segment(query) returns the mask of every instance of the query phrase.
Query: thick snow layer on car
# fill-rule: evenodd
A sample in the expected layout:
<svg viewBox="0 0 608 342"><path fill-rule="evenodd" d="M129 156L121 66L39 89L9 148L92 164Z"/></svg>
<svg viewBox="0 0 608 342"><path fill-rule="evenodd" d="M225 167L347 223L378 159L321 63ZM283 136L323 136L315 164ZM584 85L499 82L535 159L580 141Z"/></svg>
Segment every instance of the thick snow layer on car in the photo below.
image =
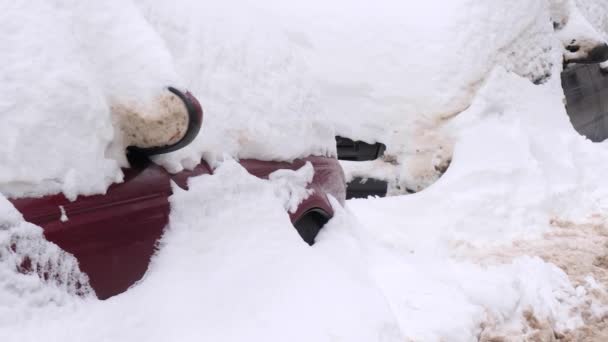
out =
<svg viewBox="0 0 608 342"><path fill-rule="evenodd" d="M555 37L551 21L557 11L567 20L563 31L582 40L584 32L573 28L590 26L569 13L572 1L493 1L481 3L469 0L446 2L436 0L419 3L387 0L377 3L335 1L328 5L314 2L253 2L233 0L222 4L182 0L171 4L155 0L139 0L132 2L109 1L102 4L84 4L73 2L15 3L8 7L3 22L7 53L2 72L10 82L4 82L2 125L9 143L5 144L0 179L0 190L8 195L28 195L62 191L72 198L79 194L99 193L121 178L118 166L125 166L123 131L130 121L120 116L125 106L142 115L152 115L163 87L170 85L190 88L201 101L206 113L202 133L189 148L155 159L172 171L194 167L203 154L212 164L227 154L234 157L270 160L288 160L309 155L335 155L334 133L368 141L382 141L388 145L387 156L403 165L425 164L423 171L401 180L401 187L416 190L427 187L448 164L453 141L441 130L447 120L468 107L492 69L498 65L539 84L556 72L563 50ZM591 2L581 0L580 12L593 13ZM548 8L558 2L561 11ZM346 15L342 15L341 8L350 8Z"/></svg>
<svg viewBox="0 0 608 342"><path fill-rule="evenodd" d="M123 132L131 121L120 116L123 112L154 116L164 86L171 85L188 88L201 100L206 114L202 132L189 148L155 159L171 171L194 167L203 155L213 164L225 156L271 160L288 160L309 155L335 155L334 133L368 141L381 141L387 144L387 157L405 167L425 164L418 174L401 172L400 189L420 190L432 183L448 164L452 150L452 137L442 129L446 122L467 107L494 67L501 66L536 83L542 83L559 70L563 52L551 20L564 21L558 37L590 42L589 47L601 40L594 27L603 27L601 6L590 0L568 1L494 1L478 2L470 0L410 2L383 0L379 3L337 1L330 3L232 0L221 4L183 0L171 4L156 0L112 1L96 4L65 1L19 2L7 6L2 23L7 53L3 65L2 128L8 144L3 144L0 191L13 197L62 191L72 199L77 195L103 192L108 185L121 179L119 166L125 166Z"/></svg>
<svg viewBox="0 0 608 342"><path fill-rule="evenodd" d="M596 16L604 18L605 14L600 5L592 1L551 0L523 1L473 1L469 0L409 2L385 0L378 3L335 1L330 4L311 2L273 2L274 8L263 4L258 5L279 22L292 43L300 46L311 66L310 71L319 83L321 100L326 109L328 120L334 123L338 135L370 142L379 141L387 145L386 161L397 166L397 179L392 188L397 192L420 191L434 182L446 169L452 156L454 133L447 127L454 117L468 108L495 68L501 67L536 84L543 84L560 72L563 60L584 59L593 49L607 43L597 27L602 25L582 14L595 11ZM563 49L575 40L579 51L570 52ZM342 8L349 8L346 15Z"/></svg>
<svg viewBox="0 0 608 342"><path fill-rule="evenodd" d="M226 154L239 158L254 158L264 160L290 160L311 155L322 155L335 156L335 133L325 114L324 105L320 102L319 91L299 46L291 43L288 36L278 27L272 17L248 5L246 1L202 2L183 0L171 3L155 0L137 0L138 4L149 22L164 40L173 56L178 70L185 79L185 85L200 99L205 111L205 121L199 137L188 147L171 155L159 157L155 160L172 170L188 167L199 160L203 152L208 161L212 163Z"/></svg>
<svg viewBox="0 0 608 342"><path fill-rule="evenodd" d="M474 92L503 53L513 54L514 58L505 62L512 69L525 75L529 70L519 70L515 64L534 63L536 58L546 58L546 50L551 50L551 40L538 40L536 47L529 39L516 48L512 45L522 40L522 36L549 33L550 27L549 18L544 23L539 17L545 9L545 1L478 2L465 0L447 2L441 1L409 2L385 0L378 3L356 2L345 16L339 11L351 2L337 1L323 5L309 1L299 6L284 3L272 12L286 18L283 26L293 41L309 52L314 66L313 70L322 82L324 103L332 109L328 112L339 121L339 133L369 140L377 139L386 131L384 122L393 123L413 115L446 117L467 107ZM550 71L550 61L545 65L539 65L531 77L541 77ZM358 126L349 123L360 121L366 123ZM491 34L474 34L478 32L491 32Z"/></svg>
<svg viewBox="0 0 608 342"><path fill-rule="evenodd" d="M219 164L215 175L192 179L189 192L175 188L169 227L146 276L128 292L102 302L90 298L85 276L79 272L73 259L43 239L41 229L24 222L7 201L0 197L0 336L7 341L202 341L401 341L550 340L560 335L577 341L598 333L607 312L606 231L608 151L605 144L593 144L574 133L565 113L559 79L562 43L554 34L546 1L383 2L388 8L357 1L346 7L340 1L322 6L315 2L251 4L234 11L221 4L179 6L141 0L134 6L109 2L106 10L77 12L75 2L16 2L0 23L11 23L0 33L11 45L3 75L19 84L17 91L5 82L0 131L12 144L2 156L13 164L0 163L4 182L41 184L50 176L55 190L73 194L100 191L119 176L120 158L106 150L114 139L109 99L130 83L111 86L99 79L105 69L134 70L118 61L138 63L139 56L159 56L148 71L135 95L158 92L158 82L182 80L208 108L202 135L192 148L158 160L174 170L193 164L202 153ZM303 186L310 178L310 168L276 173L271 180L255 179L229 158L220 164L221 153L264 158L294 158L304 153L330 153L331 130L308 117L331 119L339 131L355 138L389 139L397 160L418 142L435 158L437 142L449 152L436 155L438 163L451 156L451 164L442 178L425 190L410 196L350 201L345 210L336 203L336 216L323 230L312 248L303 243L289 221L287 211L308 194ZM68 39L74 31L65 27L78 20L50 21L57 12L80 18L115 12L124 5L140 35L120 35L118 41L136 45L109 62L99 70L81 44ZM414 160L400 168L375 170L396 179L424 179L429 160ZM41 58L23 59L17 52L26 50ZM27 259L41 266L28 274ZM42 282L47 265L58 267ZM152 37L149 44L137 45L141 37ZM95 30L84 40L94 46ZM118 46L93 52L121 51ZM42 46L55 54L39 54Z"/></svg>
<svg viewBox="0 0 608 342"><path fill-rule="evenodd" d="M467 0L410 2L383 0L378 3L337 1L322 5L314 1L291 3L272 2L276 7L258 6L279 21L292 44L299 45L310 64L311 75L319 82L321 101L326 108L327 119L334 124L337 134L370 142L379 141L387 145L386 157L400 165L425 164L423 170L401 181L401 185L418 191L433 182L438 172L451 156L452 142L442 128L450 119L467 108L494 68L500 66L535 83L543 83L559 70L563 48L555 36L547 1L473 1ZM346 15L342 12L342 8L350 8Z"/></svg>
<svg viewBox="0 0 608 342"><path fill-rule="evenodd" d="M124 146L129 144L127 131L138 125L132 114L155 117L162 115L163 89L168 86L189 88L202 103L205 111L205 121L199 138L187 149L157 160L172 171L195 166L204 152L210 163L226 154L237 157L270 160L289 160L310 155L335 155L334 131L323 119L316 88L295 45L264 16L251 11L242 0L224 3L184 1L169 4L161 1L105 1L99 4L57 0L12 3L3 10L0 27L5 51L1 72L4 80L0 97L0 132L6 143L1 146L0 189L5 195L18 196L63 192L72 198L79 194L101 193L112 183L121 180L119 166L125 166Z"/></svg>
<svg viewBox="0 0 608 342"><path fill-rule="evenodd" d="M6 3L0 15L0 39L3 51L0 72L0 134L3 142L0 147L0 191L5 194L19 196L63 192L73 199L79 194L103 193L110 184L121 180L120 166L125 164L124 151L112 122L110 107L117 104L149 102L168 85L178 83L176 74L172 69L171 58L158 35L149 27L137 8L129 2L111 1L98 2L54 1L21 1Z"/></svg>

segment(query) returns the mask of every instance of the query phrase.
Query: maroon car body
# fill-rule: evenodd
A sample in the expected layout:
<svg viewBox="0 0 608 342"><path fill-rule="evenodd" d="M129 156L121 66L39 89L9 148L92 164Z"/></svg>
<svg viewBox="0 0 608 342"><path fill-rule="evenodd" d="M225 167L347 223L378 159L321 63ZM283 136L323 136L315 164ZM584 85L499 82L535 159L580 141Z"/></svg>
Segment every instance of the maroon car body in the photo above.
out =
<svg viewBox="0 0 608 342"><path fill-rule="evenodd" d="M61 194L39 198L10 199L12 203L23 215L26 220L43 228L45 238L77 258L81 270L89 276L90 283L99 298L104 299L125 291L145 274L158 242L168 222L170 207L168 198L172 194L171 181L186 190L188 178L214 172L204 160L193 170L172 174L145 158L124 171L124 182L110 186L105 195L79 196L75 201L71 201ZM314 166L315 174L309 188L314 190L311 196L302 202L294 213L289 214L294 225L304 240L311 245L319 229L334 215L328 194L343 202L345 195L344 174L336 158L310 157L289 163L252 160L240 160L241 164L253 175L262 178L279 169L298 169L309 162ZM188 95L188 101L197 101Z"/></svg>

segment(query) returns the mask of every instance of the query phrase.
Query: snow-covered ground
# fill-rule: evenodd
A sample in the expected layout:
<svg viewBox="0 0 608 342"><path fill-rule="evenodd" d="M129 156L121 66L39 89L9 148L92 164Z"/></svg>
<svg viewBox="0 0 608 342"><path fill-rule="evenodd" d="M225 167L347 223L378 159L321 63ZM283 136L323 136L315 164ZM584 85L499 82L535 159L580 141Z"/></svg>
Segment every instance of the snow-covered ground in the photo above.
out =
<svg viewBox="0 0 608 342"><path fill-rule="evenodd" d="M189 192L175 188L169 227L146 276L129 291L105 301L95 300L73 258L41 238L41 229L27 223L0 195L0 338L4 341L447 341L550 341L555 337L603 340L608 309L607 274L608 150L605 144L593 144L575 133L566 115L559 76L565 35L553 28L557 0L473 1L348 1L321 2L177 1L170 3L153 0L109 1L98 4L54 0L11 2L0 15L0 39L7 47L0 70L0 135L6 139L0 149L0 190L4 195L63 192L70 196L103 192L109 183L121 180L119 166L124 165L111 108L118 104L152 101L167 84L190 88L205 106L205 123L200 136L188 149L155 159L172 171L193 166L201 155L217 166L215 175L192 178ZM393 170L381 165L370 170L393 179L395 186L427 188L413 195L349 201L321 232L313 248L303 243L291 225L285 209L294 203L287 193L299 193L307 172L282 178L296 181L261 180L247 174L230 156L288 160L309 154L334 155L334 132L355 138L388 143ZM44 283L36 275L17 272L26 257L64 285ZM441 179L435 167L451 163ZM581 10L583 20L600 5ZM589 32L571 29L568 35Z"/></svg>

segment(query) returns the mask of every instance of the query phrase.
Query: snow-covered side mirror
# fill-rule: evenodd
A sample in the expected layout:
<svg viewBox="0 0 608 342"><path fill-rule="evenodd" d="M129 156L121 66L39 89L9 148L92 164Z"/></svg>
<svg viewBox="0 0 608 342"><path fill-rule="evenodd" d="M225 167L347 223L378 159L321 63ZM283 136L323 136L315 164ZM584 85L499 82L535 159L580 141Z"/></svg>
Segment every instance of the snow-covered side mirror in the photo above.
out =
<svg viewBox="0 0 608 342"><path fill-rule="evenodd" d="M149 156L172 152L180 149L191 143L199 133L203 119L203 110L197 99L189 92L183 92L173 87L168 87L168 91L173 93L163 99L159 105L163 107L162 116L153 118L143 118L137 115L125 116L126 120L123 124L123 131L128 141L128 151Z"/></svg>

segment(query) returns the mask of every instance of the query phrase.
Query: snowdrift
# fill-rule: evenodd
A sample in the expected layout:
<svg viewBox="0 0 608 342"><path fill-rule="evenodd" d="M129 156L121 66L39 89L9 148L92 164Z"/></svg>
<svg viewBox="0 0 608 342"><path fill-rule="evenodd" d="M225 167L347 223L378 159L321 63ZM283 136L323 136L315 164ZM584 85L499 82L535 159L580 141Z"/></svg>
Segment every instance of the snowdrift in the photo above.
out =
<svg viewBox="0 0 608 342"><path fill-rule="evenodd" d="M190 191L175 190L169 227L146 277L128 292L104 302L93 300L73 258L41 239L41 230L24 222L3 198L0 204L0 336L9 341L38 341L42 338L70 341L192 340L355 341L536 339L565 336L602 323L608 306L602 262L606 246L592 245L594 253L576 261L582 268L573 271L564 260L580 247L568 243L571 234L581 234L587 242L605 237L608 153L605 144L592 144L574 132L565 113L559 79L564 43L556 33L549 1L492 1L360 2L263 2L232 1L221 3L140 1L87 4L65 1L13 2L2 15L0 34L8 47L2 74L6 79L0 101L0 130L6 142L0 149L0 189L4 195L63 192L70 196L103 192L109 183L120 180L124 161L110 107L113 102L153 99L167 82L176 82L192 90L205 106L207 120L199 138L189 148L155 160L171 170L194 166L202 155L218 166L215 175L191 179ZM284 212L298 183L264 181L250 176L229 156L287 160L310 154L334 155L334 133L387 144L389 156L401 166L389 172L396 188L426 189L411 196L352 201L325 227L313 249L303 245ZM44 279L45 265L59 266L58 282L41 282L38 272L18 273L26 255L40 265ZM440 180L437 165L451 164ZM553 257L545 251L558 245Z"/></svg>

